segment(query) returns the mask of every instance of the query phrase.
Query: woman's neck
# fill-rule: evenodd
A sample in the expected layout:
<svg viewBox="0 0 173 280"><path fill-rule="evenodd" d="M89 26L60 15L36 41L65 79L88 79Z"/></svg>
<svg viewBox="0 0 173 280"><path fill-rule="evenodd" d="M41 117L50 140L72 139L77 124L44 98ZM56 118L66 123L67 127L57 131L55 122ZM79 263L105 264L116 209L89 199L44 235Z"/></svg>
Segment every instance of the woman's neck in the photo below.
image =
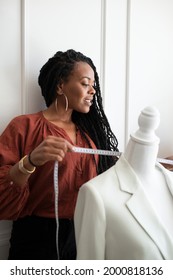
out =
<svg viewBox="0 0 173 280"><path fill-rule="evenodd" d="M43 112L44 117L49 121L56 124L57 123L61 122L62 123L68 124L72 123L72 120L71 115L72 117L72 112L71 110L65 111L63 107L63 109L59 108L58 111L55 105L55 103L54 103L52 104L45 110Z"/></svg>

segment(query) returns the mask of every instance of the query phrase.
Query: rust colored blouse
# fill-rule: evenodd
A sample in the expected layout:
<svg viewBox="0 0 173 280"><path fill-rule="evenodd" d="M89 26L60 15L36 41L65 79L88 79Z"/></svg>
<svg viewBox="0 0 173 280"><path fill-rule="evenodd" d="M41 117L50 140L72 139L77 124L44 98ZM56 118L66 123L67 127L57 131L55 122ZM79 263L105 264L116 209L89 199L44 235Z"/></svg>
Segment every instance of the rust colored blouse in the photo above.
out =
<svg viewBox="0 0 173 280"><path fill-rule="evenodd" d="M28 182L22 186L16 185L11 179L9 175L9 169L25 155L31 151L43 141L48 135L52 135L64 138L74 145L69 137L63 129L58 127L45 119L42 112L37 112L39 113L19 116L13 119L8 125L0 137L0 219L6 219L15 220L20 217L23 217L27 215L35 215L45 217L55 217L54 184L53 174L54 172L54 162L49 162L42 166L38 167L34 173L29 178ZM59 165L58 176L59 193L58 210L59 218L73 218L78 191L81 185L97 175L96 166L94 162L93 155L86 154L70 153L70 151ZM77 141L76 146L84 147L88 147L88 145L82 136L79 130L77 130ZM96 148L92 140L88 136L92 148ZM98 156L95 155L96 162L98 163Z"/></svg>

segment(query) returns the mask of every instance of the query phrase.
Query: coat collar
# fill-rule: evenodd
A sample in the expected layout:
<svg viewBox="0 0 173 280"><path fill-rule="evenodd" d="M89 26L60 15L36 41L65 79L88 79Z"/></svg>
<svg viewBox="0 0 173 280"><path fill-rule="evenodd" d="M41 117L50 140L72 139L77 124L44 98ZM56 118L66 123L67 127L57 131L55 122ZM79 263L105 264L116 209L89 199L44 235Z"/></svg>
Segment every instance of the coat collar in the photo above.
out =
<svg viewBox="0 0 173 280"><path fill-rule="evenodd" d="M164 259L173 259L173 239L166 230L160 220L147 197L145 193L141 183L139 179L132 168L126 160L122 154L115 166L115 170L119 181L121 190L132 194L126 204L127 207L131 213L142 227L143 227L148 234L153 240L160 251ZM173 196L173 177L171 178L170 171L166 170L160 163L156 163L157 166L164 175L168 186Z"/></svg>

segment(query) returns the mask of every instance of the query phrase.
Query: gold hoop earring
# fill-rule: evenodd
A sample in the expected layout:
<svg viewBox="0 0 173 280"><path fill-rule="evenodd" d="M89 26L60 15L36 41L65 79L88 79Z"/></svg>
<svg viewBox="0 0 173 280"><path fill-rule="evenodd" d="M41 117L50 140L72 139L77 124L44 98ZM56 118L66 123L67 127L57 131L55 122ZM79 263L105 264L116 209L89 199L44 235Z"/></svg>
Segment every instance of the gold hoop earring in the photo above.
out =
<svg viewBox="0 0 173 280"><path fill-rule="evenodd" d="M68 99L66 95L62 92L61 94L56 93L61 96L63 95L65 99L65 111L69 110L68 109ZM58 101L56 97L55 103L55 107L56 111L58 111L57 106L58 108Z"/></svg>
<svg viewBox="0 0 173 280"><path fill-rule="evenodd" d="M69 110L68 109L68 100L67 96L63 93L63 95L65 99L65 111Z"/></svg>
<svg viewBox="0 0 173 280"><path fill-rule="evenodd" d="M56 97L55 103L55 107L56 113L58 112L57 105L57 103L58 101Z"/></svg>

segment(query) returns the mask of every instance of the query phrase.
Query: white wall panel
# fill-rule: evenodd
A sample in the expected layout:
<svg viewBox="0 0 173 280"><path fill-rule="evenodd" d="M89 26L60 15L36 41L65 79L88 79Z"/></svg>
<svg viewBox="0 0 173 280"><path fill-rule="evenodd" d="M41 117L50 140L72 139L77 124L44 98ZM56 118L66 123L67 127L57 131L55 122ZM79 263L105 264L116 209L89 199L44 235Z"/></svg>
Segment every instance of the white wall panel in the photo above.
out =
<svg viewBox="0 0 173 280"><path fill-rule="evenodd" d="M105 36L105 61L104 84L104 96L105 110L111 125L112 129L117 137L119 144L119 150L122 151L124 150L125 141L126 125L126 80L127 46L127 36L128 38L127 29L127 8L128 10L127 0L107 0L106 3Z"/></svg>
<svg viewBox="0 0 173 280"><path fill-rule="evenodd" d="M9 241L11 234L11 228L12 224L11 221L0 221L0 260L7 259L8 257L9 245Z"/></svg>
<svg viewBox="0 0 173 280"><path fill-rule="evenodd" d="M22 110L21 105L21 51L20 42L21 30L20 19L20 0L1 0L0 3L0 50L1 48L0 55L0 132L4 129L6 125L12 117L12 116L20 114Z"/></svg>
<svg viewBox="0 0 173 280"><path fill-rule="evenodd" d="M100 59L101 21L101 0L89 0L85 3L79 0L34 0L25 0L24 14L25 24L25 36L26 46L25 50L26 66L26 82L28 85L26 88L26 112L33 112L42 107L42 98L40 94L40 90L37 84L37 78L41 67L48 59L51 56L59 50L64 51L71 48L84 53L92 58L100 73Z"/></svg>
<svg viewBox="0 0 173 280"><path fill-rule="evenodd" d="M173 154L173 136L170 132L171 124L173 120L173 112L172 108L173 100L173 81L172 77L173 61L173 55L172 51L173 47L173 0L131 0L130 27L129 74L130 72L129 81L129 133L137 129L137 119L140 112L145 106L152 105L156 106L159 110L161 115L161 121L157 133L160 139L160 156L167 156Z"/></svg>

